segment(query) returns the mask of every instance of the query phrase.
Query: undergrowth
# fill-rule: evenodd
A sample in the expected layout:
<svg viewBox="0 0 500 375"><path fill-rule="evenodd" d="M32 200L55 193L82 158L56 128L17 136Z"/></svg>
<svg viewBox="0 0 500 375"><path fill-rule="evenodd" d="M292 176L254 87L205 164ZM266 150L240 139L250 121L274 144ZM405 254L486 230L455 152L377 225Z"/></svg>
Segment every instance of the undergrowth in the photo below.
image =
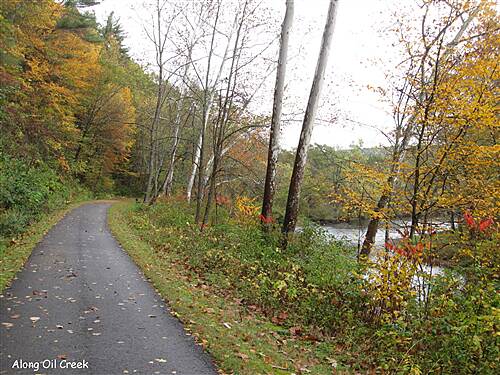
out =
<svg viewBox="0 0 500 375"><path fill-rule="evenodd" d="M397 270L388 275L382 290L370 277L364 265L357 262L353 249L339 242L331 240L320 228L308 226L294 238L287 250L280 249L278 233L264 234L256 220L233 217L226 212L219 212L218 224L200 230L193 222L192 208L180 200L172 200L149 206L130 203L124 211L126 225L154 250L154 259L166 268L177 263L208 285L214 293L223 296L236 296L247 309L258 312L300 341L315 341L315 355L322 358L327 368L361 371L373 370L401 373L496 373L499 356L498 341L499 305L498 286L494 277L487 273L477 275L473 283L469 283L454 272L446 272L432 279L432 296L425 304L421 303L407 290L398 290L397 286L401 284ZM380 298L391 298L399 301L398 310L381 311L387 304L379 304ZM489 251L497 251L494 242Z"/></svg>

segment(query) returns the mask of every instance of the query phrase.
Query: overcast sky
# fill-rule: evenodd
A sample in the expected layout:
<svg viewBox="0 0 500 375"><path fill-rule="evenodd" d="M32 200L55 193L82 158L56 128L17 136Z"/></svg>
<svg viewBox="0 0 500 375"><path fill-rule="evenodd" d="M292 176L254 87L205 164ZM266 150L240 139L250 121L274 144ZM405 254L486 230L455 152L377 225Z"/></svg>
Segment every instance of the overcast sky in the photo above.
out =
<svg viewBox="0 0 500 375"><path fill-rule="evenodd" d="M371 90L367 86L385 86L385 73L390 70L396 59L388 38L383 36L379 31L389 24L394 6L404 4L410 0L340 0L328 69L324 87L322 105L318 117L324 120L336 119L332 124L326 125L322 122L317 121L311 142L344 148L360 141L367 147L386 144L384 137L378 129L386 130L392 126L392 120L387 106L379 96ZM295 17L290 42L290 55L295 57L290 61L287 76L287 101L285 105L285 116L305 109L311 82L314 72L329 0L295 0ZM151 62L151 46L142 29L141 12L141 1L127 0L104 0L100 5L93 7L99 22L103 22L112 10L118 18L127 33L126 45L130 48L131 55L142 64ZM302 117L299 113L284 128L283 146L287 148L295 147L298 142ZM272 89L275 77L273 75L262 91L258 105L258 111L271 114L272 102ZM275 11L278 24L283 19L285 4L285 0L263 0L264 5Z"/></svg>

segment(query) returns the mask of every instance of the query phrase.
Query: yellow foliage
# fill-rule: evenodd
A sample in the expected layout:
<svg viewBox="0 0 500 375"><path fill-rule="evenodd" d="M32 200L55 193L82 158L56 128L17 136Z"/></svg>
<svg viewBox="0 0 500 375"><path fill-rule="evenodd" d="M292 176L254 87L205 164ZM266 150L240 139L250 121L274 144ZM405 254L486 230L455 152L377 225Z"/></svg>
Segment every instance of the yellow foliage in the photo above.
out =
<svg viewBox="0 0 500 375"><path fill-rule="evenodd" d="M259 206L255 204L255 198L251 198L242 196L238 196L235 202L236 212L236 217L239 222L243 223L247 223L256 220L257 213L259 212L260 208Z"/></svg>
<svg viewBox="0 0 500 375"><path fill-rule="evenodd" d="M405 256L386 252L372 264L372 266L367 275L366 291L371 297L371 314L373 318L388 322L400 317L410 299L415 297L415 292L411 289L413 279L418 269L418 262Z"/></svg>

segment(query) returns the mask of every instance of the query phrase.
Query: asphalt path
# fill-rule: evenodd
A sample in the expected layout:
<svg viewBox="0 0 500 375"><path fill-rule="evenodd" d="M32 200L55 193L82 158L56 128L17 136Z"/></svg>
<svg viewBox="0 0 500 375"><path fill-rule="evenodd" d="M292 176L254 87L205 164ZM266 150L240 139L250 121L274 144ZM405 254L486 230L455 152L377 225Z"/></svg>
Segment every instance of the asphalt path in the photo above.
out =
<svg viewBox="0 0 500 375"><path fill-rule="evenodd" d="M12 284L0 297L0 374L217 374L216 369L211 359L184 329L146 279L142 273L112 236L106 224L107 211L111 203L88 203L70 212L57 224L49 232L33 251L29 259Z"/></svg>

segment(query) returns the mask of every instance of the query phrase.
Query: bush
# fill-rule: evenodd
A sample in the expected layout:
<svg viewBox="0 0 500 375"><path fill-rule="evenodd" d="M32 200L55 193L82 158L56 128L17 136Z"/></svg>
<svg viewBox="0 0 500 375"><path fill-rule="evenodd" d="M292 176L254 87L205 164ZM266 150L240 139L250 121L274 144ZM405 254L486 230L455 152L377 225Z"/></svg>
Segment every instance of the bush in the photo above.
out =
<svg viewBox="0 0 500 375"><path fill-rule="evenodd" d="M23 161L11 158L0 152L0 237L14 236L20 233L41 214L60 207L69 199L71 190L61 180L55 171L42 162L38 162L30 165Z"/></svg>

